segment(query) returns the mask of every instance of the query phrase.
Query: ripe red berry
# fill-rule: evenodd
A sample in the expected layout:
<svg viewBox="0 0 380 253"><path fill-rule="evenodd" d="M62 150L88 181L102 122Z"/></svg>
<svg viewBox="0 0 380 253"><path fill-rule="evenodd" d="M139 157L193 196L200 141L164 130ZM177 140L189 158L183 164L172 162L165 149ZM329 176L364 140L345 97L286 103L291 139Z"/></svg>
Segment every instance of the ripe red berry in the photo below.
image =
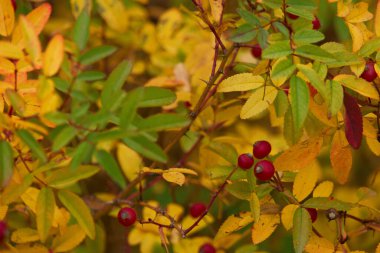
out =
<svg viewBox="0 0 380 253"><path fill-rule="evenodd" d="M251 54L256 58L261 58L262 53L262 49L260 45L259 44L255 44L251 49Z"/></svg>
<svg viewBox="0 0 380 253"><path fill-rule="evenodd" d="M272 163L273 162L271 162L267 160L262 160L257 163L254 169L254 173L257 179L264 181L271 179L275 172L275 169Z"/></svg>
<svg viewBox="0 0 380 253"><path fill-rule="evenodd" d="M207 208L205 204L203 203L195 203L190 206L190 212L191 216L195 218L199 217L205 212Z"/></svg>
<svg viewBox="0 0 380 253"><path fill-rule="evenodd" d="M0 245L3 242L6 236L7 230L7 225L5 221L0 221Z"/></svg>
<svg viewBox="0 0 380 253"><path fill-rule="evenodd" d="M200 247L198 252L201 253L216 253L216 249L215 248L212 244L208 243L203 244L201 247Z"/></svg>
<svg viewBox="0 0 380 253"><path fill-rule="evenodd" d="M376 79L377 75L377 74L374 67L375 63L371 60L369 60L366 64L364 72L361 74L361 78L365 79L366 81L371 82L375 79Z"/></svg>
<svg viewBox="0 0 380 253"><path fill-rule="evenodd" d="M135 222L137 218L136 211L132 208L126 207L124 207L120 209L118 213L118 219L119 223L126 227L131 226Z"/></svg>
<svg viewBox="0 0 380 253"><path fill-rule="evenodd" d="M306 209L309 213L312 223L313 223L317 220L317 216L318 214L316 209L314 208L306 208Z"/></svg>
<svg viewBox="0 0 380 253"><path fill-rule="evenodd" d="M314 17L316 18L312 21L313 27L314 30L318 30L321 26L320 22L318 18L319 17Z"/></svg>
<svg viewBox="0 0 380 253"><path fill-rule="evenodd" d="M269 142L264 140L260 141L258 141L254 143L253 148L253 154L255 158L261 159L267 156L268 156L271 151L271 146Z"/></svg>
<svg viewBox="0 0 380 253"><path fill-rule="evenodd" d="M287 16L291 19L295 20L299 18L299 16L291 13L287 13Z"/></svg>
<svg viewBox="0 0 380 253"><path fill-rule="evenodd" d="M246 154L241 154L238 158L238 166L243 169L246 170L251 168L254 162L254 160L251 154L249 153L244 153Z"/></svg>

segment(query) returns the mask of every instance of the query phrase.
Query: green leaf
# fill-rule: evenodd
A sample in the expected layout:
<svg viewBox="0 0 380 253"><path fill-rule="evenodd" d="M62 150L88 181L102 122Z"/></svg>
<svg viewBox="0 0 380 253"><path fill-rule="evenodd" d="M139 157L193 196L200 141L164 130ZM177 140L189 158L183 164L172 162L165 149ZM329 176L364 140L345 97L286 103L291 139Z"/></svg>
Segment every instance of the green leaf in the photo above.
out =
<svg viewBox="0 0 380 253"><path fill-rule="evenodd" d="M16 112L22 116L26 110L26 103L22 97L14 90L10 89L6 89L5 94L6 96L9 100L12 106Z"/></svg>
<svg viewBox="0 0 380 253"><path fill-rule="evenodd" d="M329 115L330 117L334 116L339 112L342 107L343 103L343 98L344 94L343 92L343 88L340 83L337 82L333 80L330 80L329 85Z"/></svg>
<svg viewBox="0 0 380 253"><path fill-rule="evenodd" d="M310 216L307 210L304 208L299 207L296 210L293 217L293 242L294 248L296 253L302 253L308 241L311 234L312 228L312 224Z"/></svg>
<svg viewBox="0 0 380 253"><path fill-rule="evenodd" d="M91 239L95 239L95 225L90 211L88 207L82 199L75 194L69 191L63 190L62 190L58 192L58 198L76 220L81 227Z"/></svg>
<svg viewBox="0 0 380 253"><path fill-rule="evenodd" d="M312 12L304 9L304 8L290 6L286 8L286 12L289 13L293 14L306 19L311 21L314 20L314 16Z"/></svg>
<svg viewBox="0 0 380 253"><path fill-rule="evenodd" d="M207 173L211 180L212 179L219 179L224 178L231 173L231 172L234 168L235 167L231 165L229 166L218 165L211 167L207 168ZM231 176L231 180L240 180L245 179L247 178L246 173L244 170L238 170Z"/></svg>
<svg viewBox="0 0 380 253"><path fill-rule="evenodd" d="M35 139L32 134L30 134L27 130L21 129L16 132L16 133L21 140L29 147L35 156L36 157L43 163L45 163L47 160L46 154L41 146Z"/></svg>
<svg viewBox="0 0 380 253"><path fill-rule="evenodd" d="M143 156L152 160L157 161L162 163L166 163L167 159L167 157L165 153L160 146L143 136L138 136L134 137L128 137L123 139L123 142L132 149L134 150Z"/></svg>
<svg viewBox="0 0 380 253"><path fill-rule="evenodd" d="M138 129L142 131L159 131L169 129L178 128L186 126L190 123L190 121L186 115L172 114L164 113L166 114L156 114L145 119L138 123Z"/></svg>
<svg viewBox="0 0 380 253"><path fill-rule="evenodd" d="M299 0L287 0L286 3L290 6L302 9L308 10L312 10L316 9L317 6L316 6L315 2L311 1Z"/></svg>
<svg viewBox="0 0 380 253"><path fill-rule="evenodd" d="M115 159L111 154L104 150L98 150L95 154L97 160L102 167L107 173L113 181L117 183L121 188L125 188L126 186L126 181L124 176L118 164Z"/></svg>
<svg viewBox="0 0 380 253"><path fill-rule="evenodd" d="M130 125L135 117L139 103L144 94L144 89L138 88L129 92L126 97L122 109L120 116L120 127L123 129L127 129Z"/></svg>
<svg viewBox="0 0 380 253"><path fill-rule="evenodd" d="M7 184L13 173L13 163L14 165L13 153L12 148L8 142L3 140L0 140L0 168L0 186L4 186Z"/></svg>
<svg viewBox="0 0 380 253"><path fill-rule="evenodd" d="M291 146L297 143L301 136L301 131L296 131L295 129L293 116L292 109L291 107L288 107L288 109L284 117L284 133L283 131L284 137L288 145Z"/></svg>
<svg viewBox="0 0 380 253"><path fill-rule="evenodd" d="M327 87L324 82L314 69L311 68L305 65L299 64L297 64L297 68L301 71L303 75L305 75L312 85L327 102L328 100Z"/></svg>
<svg viewBox="0 0 380 253"><path fill-rule="evenodd" d="M209 149L220 156L227 161L231 163L231 165L235 165L237 164L238 154L234 147L231 144L214 141L212 141L208 144L207 148Z"/></svg>
<svg viewBox="0 0 380 253"><path fill-rule="evenodd" d="M314 30L303 29L305 30L298 31L295 33L293 39L296 45L299 46L306 44L319 42L325 38L324 34L318 31Z"/></svg>
<svg viewBox="0 0 380 253"><path fill-rule="evenodd" d="M262 4L267 6L273 9L276 9L281 7L282 5L282 0L266 0L262 2Z"/></svg>
<svg viewBox="0 0 380 253"><path fill-rule="evenodd" d="M256 193L254 192L252 192L249 200L251 212L253 217L255 221L258 221L260 216L260 201Z"/></svg>
<svg viewBox="0 0 380 253"><path fill-rule="evenodd" d="M296 67L290 59L286 58L282 58L278 60L277 60L275 64L272 67L272 69L270 75L272 82L277 86L279 86L283 84L293 74L296 68Z"/></svg>
<svg viewBox="0 0 380 253"><path fill-rule="evenodd" d="M260 87L264 85L264 80L261 76L257 75L253 75L252 73L240 73L242 74L237 74L230 77L222 81L219 86L217 91L220 92L228 92L245 91L252 90Z"/></svg>
<svg viewBox="0 0 380 253"><path fill-rule="evenodd" d="M358 52L358 55L362 57L366 57L370 56L373 52L377 51L380 47L380 38L376 38L366 42L360 49Z"/></svg>
<svg viewBox="0 0 380 253"><path fill-rule="evenodd" d="M99 71L83 71L85 72L81 72L76 78L77 81L94 81L104 79L106 76L103 72Z"/></svg>
<svg viewBox="0 0 380 253"><path fill-rule="evenodd" d="M355 204L350 203L331 198L325 197L317 197L315 198L311 198L305 201L302 206L306 208L315 208L323 210L327 210L331 208L334 208L339 211L347 211L355 207Z"/></svg>
<svg viewBox="0 0 380 253"><path fill-rule="evenodd" d="M67 126L62 129L61 130L54 139L53 142L52 149L53 151L57 151L65 146L76 136L77 132L77 131L74 127L70 126Z"/></svg>
<svg viewBox="0 0 380 253"><path fill-rule="evenodd" d="M278 94L274 102L274 104L276 112L277 117L283 117L287 111L288 109L289 104L288 97L284 91L280 90L279 90Z"/></svg>
<svg viewBox="0 0 380 253"><path fill-rule="evenodd" d="M248 182L242 181L236 181L226 186L226 190L235 197L242 200L248 200L248 202L251 198L251 191Z"/></svg>
<svg viewBox="0 0 380 253"><path fill-rule="evenodd" d="M36 204L36 218L37 228L40 238L41 242L45 242L45 241L49 234L50 229L52 225L54 217L55 205L55 199L53 191L50 188L44 187L39 192Z"/></svg>
<svg viewBox="0 0 380 253"><path fill-rule="evenodd" d="M79 49L79 50L83 50L88 42L89 36L90 17L86 10L84 9L78 17L74 25L72 36L73 40Z"/></svg>
<svg viewBox="0 0 380 253"><path fill-rule="evenodd" d="M298 132L300 131L304 123L309 110L309 90L305 81L300 78L296 76L293 76L290 80L291 105L292 109L294 126L295 126L295 131Z"/></svg>
<svg viewBox="0 0 380 253"><path fill-rule="evenodd" d="M254 15L255 14L246 10L240 8L236 10L239 15L249 24L254 27L255 26L260 26L260 20Z"/></svg>
<svg viewBox="0 0 380 253"><path fill-rule="evenodd" d="M88 178L96 174L99 170L100 169L96 166L90 165L84 165L79 167L74 171L73 171L68 168L63 168L56 170L49 175L46 179L46 183L50 186L55 188L60 189L66 188L71 186L80 180Z"/></svg>
<svg viewBox="0 0 380 253"><path fill-rule="evenodd" d="M252 41L256 36L257 34L257 30L253 28L250 24L243 24L233 31L233 32L230 38L229 39L234 42L237 43L244 43Z"/></svg>
<svg viewBox="0 0 380 253"><path fill-rule="evenodd" d="M143 107L141 108L148 107L156 107L161 106L168 105L176 101L176 94L172 91L171 90L158 87L145 87L143 88L144 90L143 95L141 99L138 104L138 107Z"/></svg>
<svg viewBox="0 0 380 253"><path fill-rule="evenodd" d="M304 45L297 48L296 47L295 54L296 54L303 57L322 62L334 62L335 60L334 56L321 48L317 46L313 45Z"/></svg>
<svg viewBox="0 0 380 253"><path fill-rule="evenodd" d="M285 41L277 42L264 49L262 54L262 58L269 59L275 59L286 56L290 55L292 52L292 50L290 46L290 41L288 40Z"/></svg>
<svg viewBox="0 0 380 253"><path fill-rule="evenodd" d="M116 47L108 45L103 45L91 49L79 57L79 60L80 64L85 65L89 65L98 61L114 53L117 49Z"/></svg>
<svg viewBox="0 0 380 253"><path fill-rule="evenodd" d="M90 157L94 147L90 142L86 141L84 141L77 146L75 150L72 154L71 156L72 158L70 165L70 169L73 171L75 171L82 163L84 161Z"/></svg>
<svg viewBox="0 0 380 253"><path fill-rule="evenodd" d="M115 94L121 93L121 89L132 69L132 65L131 63L127 61L123 61L113 70L106 82L103 89L101 96L101 100L103 108L106 110L110 109L115 102L115 97L114 99Z"/></svg>

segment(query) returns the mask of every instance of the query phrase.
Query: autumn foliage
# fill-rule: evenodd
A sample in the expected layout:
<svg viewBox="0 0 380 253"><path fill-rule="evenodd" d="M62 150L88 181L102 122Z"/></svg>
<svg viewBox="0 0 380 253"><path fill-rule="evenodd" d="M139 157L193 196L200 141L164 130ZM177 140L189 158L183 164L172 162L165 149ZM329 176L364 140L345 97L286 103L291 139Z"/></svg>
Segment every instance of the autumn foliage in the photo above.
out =
<svg viewBox="0 0 380 253"><path fill-rule="evenodd" d="M154 252L192 253L303 252L313 253L338 252L380 252L380 103L380 1L328 0L188 0L166 1L142 0L87 0L55 1L0 0L0 252L41 253L71 252L75 253Z"/></svg>

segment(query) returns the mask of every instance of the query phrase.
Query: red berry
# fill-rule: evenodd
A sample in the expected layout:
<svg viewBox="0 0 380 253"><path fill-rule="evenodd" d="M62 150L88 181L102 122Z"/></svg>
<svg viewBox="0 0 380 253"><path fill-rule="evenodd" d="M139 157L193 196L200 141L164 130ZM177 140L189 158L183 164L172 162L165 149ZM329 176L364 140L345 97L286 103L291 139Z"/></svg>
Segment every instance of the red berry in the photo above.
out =
<svg viewBox="0 0 380 253"><path fill-rule="evenodd" d="M208 243L203 244L201 247L200 247L198 252L201 253L216 253L216 249L215 248L212 244Z"/></svg>
<svg viewBox="0 0 380 253"><path fill-rule="evenodd" d="M3 242L6 236L7 232L7 225L5 221L0 221L0 245Z"/></svg>
<svg viewBox="0 0 380 253"><path fill-rule="evenodd" d="M256 58L261 58L262 53L262 49L260 45L259 44L255 44L251 49L251 54Z"/></svg>
<svg viewBox="0 0 380 253"><path fill-rule="evenodd" d="M185 100L184 105L186 108L191 108L192 105L190 101L186 101Z"/></svg>
<svg viewBox="0 0 380 253"><path fill-rule="evenodd" d="M254 162L254 160L251 154L247 153L245 154L241 154L238 158L238 166L244 170L249 169L251 168Z"/></svg>
<svg viewBox="0 0 380 253"><path fill-rule="evenodd" d="M313 27L314 30L318 30L321 26L320 22L318 18L319 17L314 17L316 18L312 21Z"/></svg>
<svg viewBox="0 0 380 253"><path fill-rule="evenodd" d="M374 65L375 63L371 60L366 63L366 64L364 72L361 74L361 78L365 79L366 81L371 82L375 79L376 79L377 75L376 71L375 70Z"/></svg>
<svg viewBox="0 0 380 253"><path fill-rule="evenodd" d="M317 220L317 216L318 214L316 209L314 208L306 208L306 209L309 213L312 223L313 223Z"/></svg>
<svg viewBox="0 0 380 253"><path fill-rule="evenodd" d="M299 16L291 13L287 13L287 16L291 19L295 20L299 18Z"/></svg>
<svg viewBox="0 0 380 253"><path fill-rule="evenodd" d="M17 8L17 4L16 0L13 0L11 1L14 9L15 11Z"/></svg>
<svg viewBox="0 0 380 253"><path fill-rule="evenodd" d="M203 203L195 203L190 206L190 212L191 216L195 218L199 217L205 212L207 208L205 204Z"/></svg>
<svg viewBox="0 0 380 253"><path fill-rule="evenodd" d="M271 151L271 147L270 143L264 140L260 141L258 141L254 143L253 148L253 154L256 158L261 159L267 156L268 156Z"/></svg>
<svg viewBox="0 0 380 253"><path fill-rule="evenodd" d="M136 212L133 208L125 207L123 208L121 208L118 213L118 219L119 223L126 227L131 226L135 222L137 217Z"/></svg>
<svg viewBox="0 0 380 253"><path fill-rule="evenodd" d="M273 162L271 162L267 160L262 160L257 163L254 169L254 173L257 179L264 181L271 179L275 172L275 169L272 163Z"/></svg>

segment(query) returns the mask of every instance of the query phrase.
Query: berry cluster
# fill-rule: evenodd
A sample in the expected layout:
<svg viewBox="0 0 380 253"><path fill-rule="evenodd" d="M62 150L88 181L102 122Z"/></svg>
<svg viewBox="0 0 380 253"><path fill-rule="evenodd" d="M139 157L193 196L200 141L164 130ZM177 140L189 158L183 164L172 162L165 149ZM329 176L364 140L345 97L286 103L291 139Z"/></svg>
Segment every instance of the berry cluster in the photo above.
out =
<svg viewBox="0 0 380 253"><path fill-rule="evenodd" d="M257 141L253 146L253 155L249 153L241 154L238 158L238 165L241 169L246 170L250 169L254 163L254 157L258 159L262 159L268 156L271 151L271 146L269 142L263 140L261 141ZM254 173L257 179L264 181L270 180L273 176L275 172L275 169L271 161L266 160L258 161L254 167Z"/></svg>

